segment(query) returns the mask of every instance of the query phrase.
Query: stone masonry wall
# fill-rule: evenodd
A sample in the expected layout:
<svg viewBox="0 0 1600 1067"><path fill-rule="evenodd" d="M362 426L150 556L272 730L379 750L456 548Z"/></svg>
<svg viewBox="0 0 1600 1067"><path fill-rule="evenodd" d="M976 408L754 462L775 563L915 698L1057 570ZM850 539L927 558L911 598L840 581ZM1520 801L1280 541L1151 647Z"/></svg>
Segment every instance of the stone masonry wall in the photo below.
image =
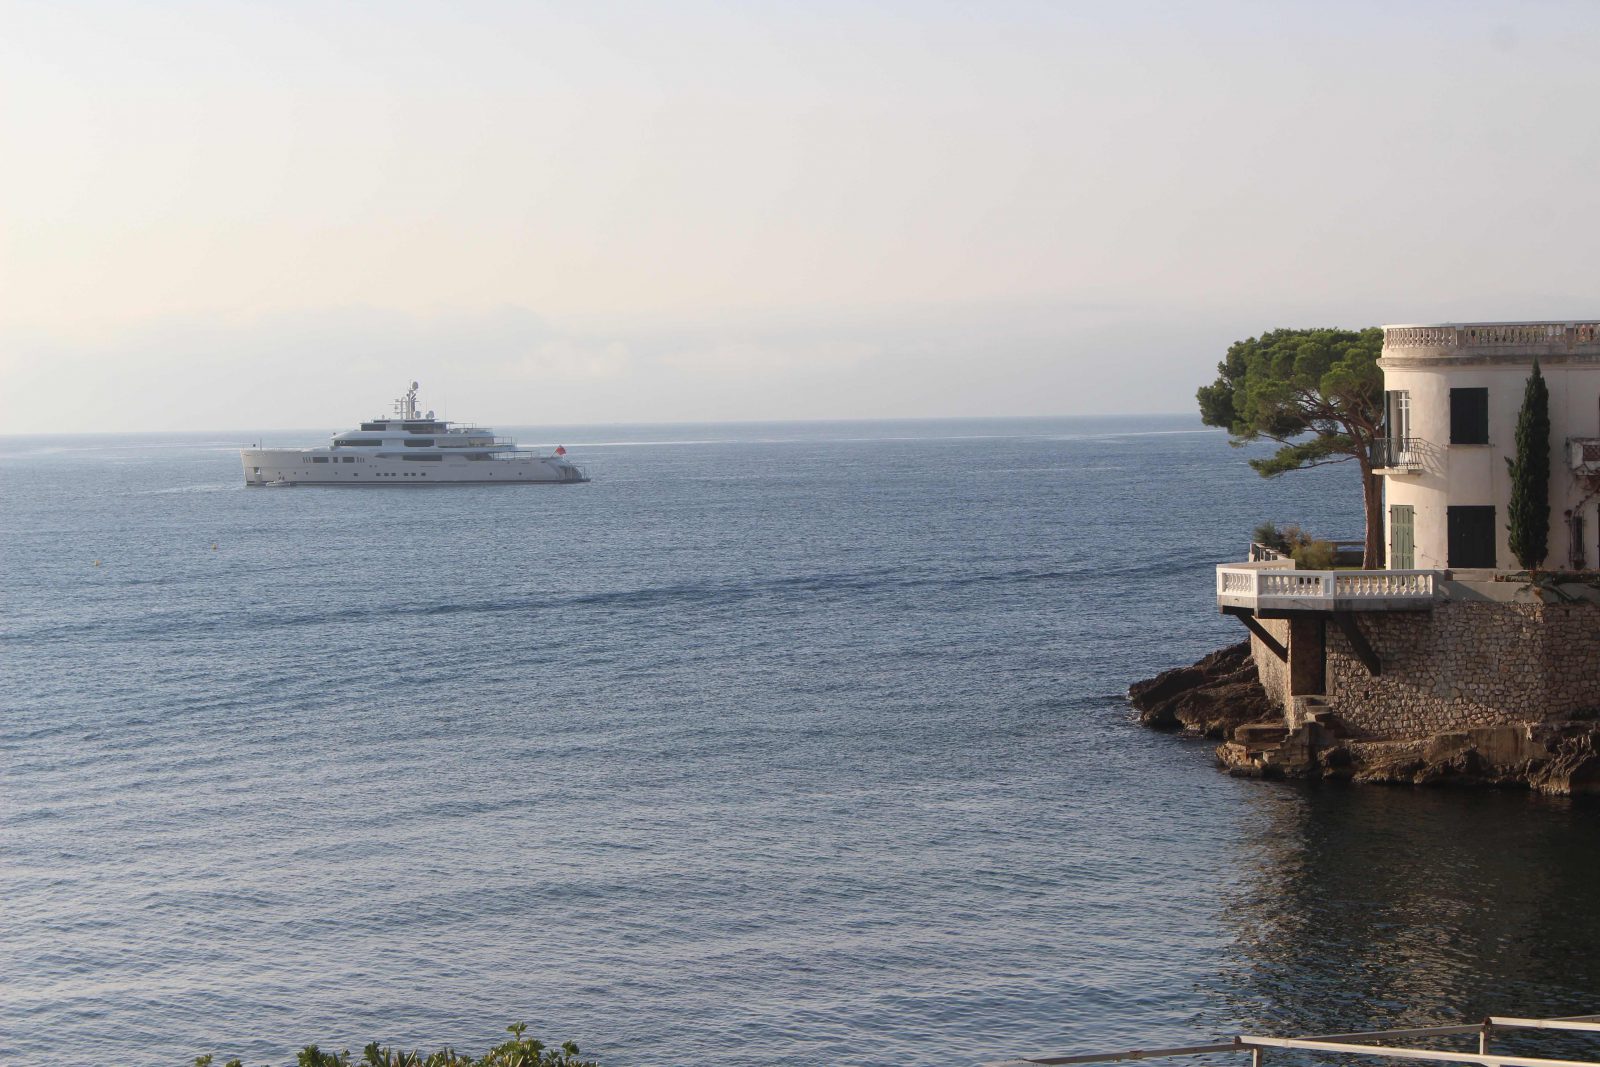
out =
<svg viewBox="0 0 1600 1067"><path fill-rule="evenodd" d="M1252 655L1259 679L1270 701L1280 707L1287 707L1290 687L1288 665L1252 634L1250 638ZM1289 638L1289 624L1283 620L1259 620L1262 626L1287 648Z"/></svg>
<svg viewBox="0 0 1600 1067"><path fill-rule="evenodd" d="M1383 674L1370 677L1337 625L1327 626L1327 681L1329 706L1338 719L1359 736L1371 739L1423 738L1479 727L1589 717L1600 709L1600 605L1443 601L1431 612L1360 613L1355 617L1383 664ZM1276 669L1283 665L1262 648Z"/></svg>

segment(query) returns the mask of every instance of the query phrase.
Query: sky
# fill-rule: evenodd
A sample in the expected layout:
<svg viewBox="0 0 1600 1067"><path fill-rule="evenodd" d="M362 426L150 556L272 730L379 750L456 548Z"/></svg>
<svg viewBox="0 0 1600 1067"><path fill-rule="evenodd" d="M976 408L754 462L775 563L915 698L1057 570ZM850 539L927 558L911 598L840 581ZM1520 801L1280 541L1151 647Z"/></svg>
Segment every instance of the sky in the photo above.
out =
<svg viewBox="0 0 1600 1067"><path fill-rule="evenodd" d="M382 412L413 378L425 404L452 418L507 424L1188 412L1230 341L1282 326L1600 317L1600 4L1011 2L451 3L0 2L0 395L7 433L341 427Z"/></svg>

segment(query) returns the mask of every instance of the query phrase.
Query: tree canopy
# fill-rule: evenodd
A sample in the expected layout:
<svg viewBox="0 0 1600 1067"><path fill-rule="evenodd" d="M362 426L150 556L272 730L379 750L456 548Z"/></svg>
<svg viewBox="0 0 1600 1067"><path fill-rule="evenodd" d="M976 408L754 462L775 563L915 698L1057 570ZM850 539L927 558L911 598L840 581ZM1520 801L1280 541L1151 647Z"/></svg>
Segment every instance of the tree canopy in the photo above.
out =
<svg viewBox="0 0 1600 1067"><path fill-rule="evenodd" d="M1291 471L1354 459L1360 467L1366 520L1365 566L1380 567L1383 553L1382 481L1372 473L1372 446L1383 434L1383 380L1377 364L1383 338L1381 327L1356 330L1329 328L1276 330L1232 344L1218 367L1218 379L1198 390L1197 398L1204 423L1227 429L1235 446L1268 439L1281 446L1269 456L1252 459L1249 465L1267 478Z"/></svg>

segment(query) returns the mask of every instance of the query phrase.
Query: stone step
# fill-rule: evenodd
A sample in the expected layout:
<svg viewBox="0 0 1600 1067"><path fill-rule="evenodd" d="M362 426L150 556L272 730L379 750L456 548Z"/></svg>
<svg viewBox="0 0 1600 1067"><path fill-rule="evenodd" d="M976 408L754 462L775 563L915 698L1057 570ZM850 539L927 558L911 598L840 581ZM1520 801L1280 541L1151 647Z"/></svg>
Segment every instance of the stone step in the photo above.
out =
<svg viewBox="0 0 1600 1067"><path fill-rule="evenodd" d="M1233 737L1235 741L1247 746L1255 746L1282 742L1289 734L1287 726L1282 723L1263 722L1242 724L1234 729Z"/></svg>
<svg viewBox="0 0 1600 1067"><path fill-rule="evenodd" d="M1343 738L1349 736L1349 732L1344 725L1330 710L1325 708L1312 713L1307 720L1316 726L1330 737L1335 738Z"/></svg>

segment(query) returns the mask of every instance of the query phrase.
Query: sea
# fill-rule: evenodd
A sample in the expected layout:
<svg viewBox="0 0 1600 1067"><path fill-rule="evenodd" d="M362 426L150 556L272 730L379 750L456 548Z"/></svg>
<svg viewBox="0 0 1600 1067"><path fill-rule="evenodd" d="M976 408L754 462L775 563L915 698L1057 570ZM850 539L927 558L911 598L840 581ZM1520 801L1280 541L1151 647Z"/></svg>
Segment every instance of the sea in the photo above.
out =
<svg viewBox="0 0 1600 1067"><path fill-rule="evenodd" d="M1142 729L1124 700L1127 685L1244 636L1214 605L1214 565L1239 559L1260 520L1297 521L1323 537L1360 537L1360 492L1347 466L1260 479L1224 435L1183 417L563 427L512 431L526 443L562 444L593 478L589 485L245 489L237 452L254 434L0 437L0 1063L184 1065L200 1054L287 1065L302 1045L489 1048L519 1021L544 1040L573 1040L605 1065L947 1065L1258 1033L1313 1033L1522 1015L1600 1013L1600 810L1593 802L1494 792L1234 780L1216 770L1210 744ZM271 443L314 444L325 430L268 436Z"/></svg>

